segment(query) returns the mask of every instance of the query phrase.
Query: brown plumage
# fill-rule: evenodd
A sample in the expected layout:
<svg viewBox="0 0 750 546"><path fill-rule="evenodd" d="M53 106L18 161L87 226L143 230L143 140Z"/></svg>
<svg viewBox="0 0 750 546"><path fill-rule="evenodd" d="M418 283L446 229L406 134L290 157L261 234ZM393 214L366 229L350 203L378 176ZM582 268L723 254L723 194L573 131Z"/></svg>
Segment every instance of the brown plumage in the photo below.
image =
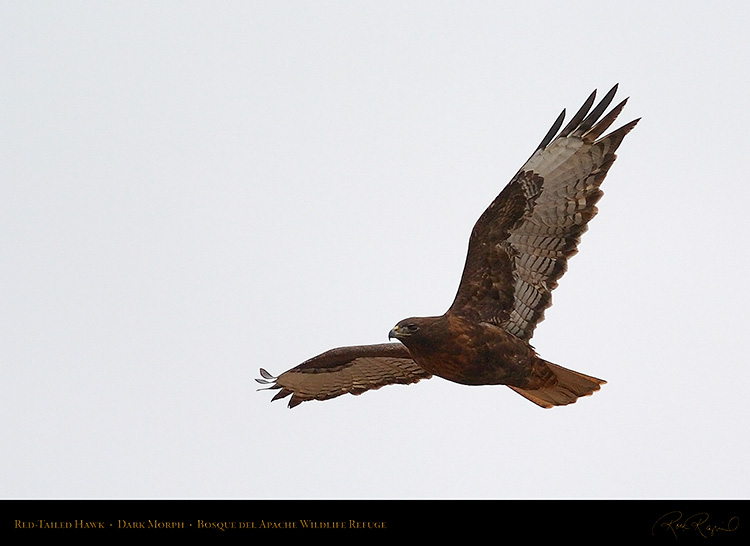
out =
<svg viewBox="0 0 750 546"><path fill-rule="evenodd" d="M533 154L478 220L471 234L465 267L454 302L444 316L403 319L388 335L402 342L337 348L323 353L276 377L262 369L260 382L280 391L273 400L291 395L289 408L308 400L324 400L347 393L358 394L390 384L409 384L435 375L457 383L469 385L505 385L543 408L569 404L599 389L605 381L567 369L541 359L529 344L534 328L544 317L544 310L551 305L551 292L566 269L568 259L577 252L579 239L598 210L595 205L602 195L600 186L615 159L616 150L637 119L601 138L625 105L627 98L602 117L617 91L615 85L592 111L596 92L592 93L567 125L560 131L566 112L562 112Z"/></svg>

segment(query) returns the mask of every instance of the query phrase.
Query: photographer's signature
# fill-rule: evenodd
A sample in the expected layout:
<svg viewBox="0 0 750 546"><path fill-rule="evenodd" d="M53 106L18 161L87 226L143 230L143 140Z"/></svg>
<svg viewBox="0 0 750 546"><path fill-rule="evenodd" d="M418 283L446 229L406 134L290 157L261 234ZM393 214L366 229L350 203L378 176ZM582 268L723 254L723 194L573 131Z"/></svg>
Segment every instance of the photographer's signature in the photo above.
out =
<svg viewBox="0 0 750 546"><path fill-rule="evenodd" d="M710 517L708 513L702 512L683 517L683 513L679 511L673 511L665 514L658 519L652 526L652 537L662 532L669 533L676 538L687 532L694 532L705 538L711 537L717 534L736 531L739 526L739 518L735 516L731 517L725 522L714 523L710 521Z"/></svg>

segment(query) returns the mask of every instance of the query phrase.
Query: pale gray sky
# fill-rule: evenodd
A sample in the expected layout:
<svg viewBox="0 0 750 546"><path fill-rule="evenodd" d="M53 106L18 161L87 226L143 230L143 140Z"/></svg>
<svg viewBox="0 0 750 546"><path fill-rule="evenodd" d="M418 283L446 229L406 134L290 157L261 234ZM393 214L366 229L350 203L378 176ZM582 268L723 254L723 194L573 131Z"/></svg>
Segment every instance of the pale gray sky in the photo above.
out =
<svg viewBox="0 0 750 546"><path fill-rule="evenodd" d="M749 419L746 405L748 295L743 282L750 267L747 175L750 6L745 2L25 2L7 1L0 8L0 309L0 461L0 497L24 498L748 498ZM615 82L630 100L620 122L644 118L621 146L596 217L532 342L544 358L609 381L600 392L571 406L544 411L503 387L465 387L437 379L289 409L254 383L261 366L276 374L334 346L386 341L389 329L405 316L441 314L455 295L471 226L533 150L563 107L571 114L595 87L605 93Z"/></svg>

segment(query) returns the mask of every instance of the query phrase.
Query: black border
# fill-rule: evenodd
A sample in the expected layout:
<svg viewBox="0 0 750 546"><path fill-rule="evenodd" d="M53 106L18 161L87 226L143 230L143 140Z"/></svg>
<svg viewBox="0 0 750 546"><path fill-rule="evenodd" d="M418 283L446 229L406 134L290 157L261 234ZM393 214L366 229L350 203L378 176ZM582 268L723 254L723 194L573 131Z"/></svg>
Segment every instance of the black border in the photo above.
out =
<svg viewBox="0 0 750 546"><path fill-rule="evenodd" d="M187 538L233 540L334 539L351 540L367 535L373 538L408 537L412 536L450 538L458 535L481 538L490 533L494 540L563 539L581 543L628 539L669 543L682 543L692 540L747 543L750 520L750 502L743 500L658 500L652 501L610 500L556 501L534 500L527 501L355 500L312 501L307 500L6 500L1 502L0 535L12 534L22 539L99 539L116 535L131 539L156 535L176 539Z"/></svg>

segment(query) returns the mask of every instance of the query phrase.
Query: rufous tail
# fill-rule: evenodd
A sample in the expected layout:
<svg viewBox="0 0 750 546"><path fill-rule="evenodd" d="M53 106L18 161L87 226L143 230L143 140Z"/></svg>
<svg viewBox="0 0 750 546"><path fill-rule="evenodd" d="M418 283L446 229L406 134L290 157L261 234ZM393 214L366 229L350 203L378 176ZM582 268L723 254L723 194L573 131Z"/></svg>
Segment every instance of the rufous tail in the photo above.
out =
<svg viewBox="0 0 750 546"><path fill-rule="evenodd" d="M543 408L566 405L576 402L579 397L588 396L599 389L606 381L574 371L546 361L547 365L556 376L557 381L538 389L531 390L510 386L514 391Z"/></svg>

